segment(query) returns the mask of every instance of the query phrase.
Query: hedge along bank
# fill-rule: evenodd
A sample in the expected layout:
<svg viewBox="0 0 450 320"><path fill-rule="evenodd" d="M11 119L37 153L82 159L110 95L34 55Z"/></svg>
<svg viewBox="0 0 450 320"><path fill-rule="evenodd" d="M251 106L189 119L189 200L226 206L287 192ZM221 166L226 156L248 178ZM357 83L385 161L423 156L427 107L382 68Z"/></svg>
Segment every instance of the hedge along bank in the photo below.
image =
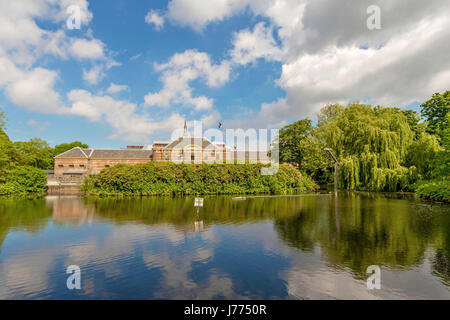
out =
<svg viewBox="0 0 450 320"><path fill-rule="evenodd" d="M170 162L149 162L144 164L130 165L121 164L103 170L97 175L87 178L81 188L86 194L101 195L180 195L203 194L255 194L259 193L284 194L295 192L300 192L318 189L317 185L310 177L291 167L283 165L279 166L278 174L272 175L261 175L261 169L269 165L257 164L177 164Z"/></svg>

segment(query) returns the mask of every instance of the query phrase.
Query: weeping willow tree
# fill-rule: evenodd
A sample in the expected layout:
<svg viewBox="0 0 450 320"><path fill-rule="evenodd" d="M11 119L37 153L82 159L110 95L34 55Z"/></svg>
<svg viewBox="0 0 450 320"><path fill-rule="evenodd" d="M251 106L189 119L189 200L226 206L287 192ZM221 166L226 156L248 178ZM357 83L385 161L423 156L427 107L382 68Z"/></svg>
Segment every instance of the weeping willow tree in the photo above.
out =
<svg viewBox="0 0 450 320"><path fill-rule="evenodd" d="M417 167L413 166L405 167L405 161L416 134L412 131L405 115L398 108L389 108L375 107L358 103L351 103L345 108L339 105L329 105L322 109L318 124L318 134L325 143L334 150L340 162L339 177L339 184L341 188L380 191L401 191L408 190L410 185L418 179Z"/></svg>

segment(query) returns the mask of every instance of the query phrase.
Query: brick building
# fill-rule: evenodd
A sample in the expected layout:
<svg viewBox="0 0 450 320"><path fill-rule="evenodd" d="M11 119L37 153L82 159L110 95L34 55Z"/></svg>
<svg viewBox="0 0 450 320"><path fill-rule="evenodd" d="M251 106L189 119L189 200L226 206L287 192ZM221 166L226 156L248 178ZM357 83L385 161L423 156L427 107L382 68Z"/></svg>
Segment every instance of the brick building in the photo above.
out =
<svg viewBox="0 0 450 320"><path fill-rule="evenodd" d="M76 147L61 154L55 157L54 175L60 182L82 180L85 176L99 173L102 169L110 167L120 163L133 165L150 161L168 161L181 162L200 161L210 163L218 162L222 163L227 160L232 159L261 162L269 162L267 152L255 152L231 150L223 144L212 143L208 139L190 137L187 133L187 129L185 124L185 132L183 136L173 141L155 141L152 146L130 146L125 149L84 149Z"/></svg>

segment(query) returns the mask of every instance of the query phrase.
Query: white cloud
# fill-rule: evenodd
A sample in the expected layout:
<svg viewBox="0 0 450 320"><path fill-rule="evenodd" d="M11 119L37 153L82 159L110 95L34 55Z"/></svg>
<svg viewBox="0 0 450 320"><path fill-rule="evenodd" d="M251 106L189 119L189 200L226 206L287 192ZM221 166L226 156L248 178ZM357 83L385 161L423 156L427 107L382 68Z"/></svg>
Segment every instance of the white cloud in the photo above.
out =
<svg viewBox="0 0 450 320"><path fill-rule="evenodd" d="M111 94L115 94L124 91L129 90L129 87L126 85L118 85L113 83L112 82L107 90L107 93Z"/></svg>
<svg viewBox="0 0 450 320"><path fill-rule="evenodd" d="M104 46L103 42L97 39L74 39L70 45L70 51L72 55L77 59L100 59L104 58Z"/></svg>
<svg viewBox="0 0 450 320"><path fill-rule="evenodd" d="M163 87L161 91L154 93L150 93L145 96L145 105L152 106L167 107L173 104L181 104L187 106L193 106L196 111L212 109L213 103L213 99L204 96L192 97L192 89L189 85L190 82L199 79L204 80L209 87L219 87L229 80L230 67L229 63L225 61L220 64L212 64L208 54L194 50L187 50L183 53L176 54L170 58L166 64L155 64L156 71L162 72L161 79L163 83Z"/></svg>
<svg viewBox="0 0 450 320"><path fill-rule="evenodd" d="M344 103L355 100L367 101L388 106L404 106L417 101L424 101L435 92L447 90L450 86L450 61L447 56L450 51L450 1L434 0L425 3L418 0L378 1L382 14L382 29L374 32L366 28L366 7L374 2L367 0L357 2L346 0L339 2L328 0L306 1L268 0L249 5L251 12L268 18L281 43L277 45L270 37L270 28L263 28L262 23L255 25L253 32L244 29L235 35L231 57L234 62L245 64L262 57L269 61L279 59L282 64L282 72L277 84L286 91L286 97L262 105L259 111L253 113L249 119L235 119L234 123L252 126L283 124L288 119L311 117L325 104L331 102Z"/></svg>
<svg viewBox="0 0 450 320"><path fill-rule="evenodd" d="M139 53L131 57L130 58L131 61L139 59L142 55L142 53Z"/></svg>
<svg viewBox="0 0 450 320"><path fill-rule="evenodd" d="M205 1L201 0L171 0L168 5L167 18L174 23L184 26L188 26L200 32L208 23L224 20L234 14L244 10L250 0L209 0L205 6Z"/></svg>
<svg viewBox="0 0 450 320"><path fill-rule="evenodd" d="M245 12L267 19L265 23L259 22L251 30L245 29L235 33L230 57L234 63L245 65L261 58L270 61L280 61L282 65L282 74L277 84L286 91L286 97L262 105L259 112L251 113L251 119L235 119L235 123L241 123L249 126L267 124L281 124L288 118L311 116L328 102L346 102L357 99L371 101L377 104L404 106L416 101L423 101L435 92L450 88L450 62L448 58L450 33L450 2L445 0L398 0L394 2L389 0L362 0L356 2L352 0L264 0L260 1L210 0L207 7L201 0L170 0L167 9L167 18L173 23L190 27L197 31L203 30L208 24L218 22L237 14ZM382 30L372 31L366 27L367 7L375 3L381 8ZM168 102L169 93L158 97Z"/></svg>
<svg viewBox="0 0 450 320"><path fill-rule="evenodd" d="M59 93L55 89L55 84L59 79L58 72L42 67L36 67L40 59L49 55L63 59L73 58L88 60L95 60L95 65L89 70L83 70L83 76L88 82L97 83L103 78L107 69L119 64L106 54L105 46L101 41L94 38L88 31L87 36L91 39L73 38L65 28L65 21L67 17L66 9L70 5L78 5L81 10L81 20L86 26L94 15L88 10L89 3L85 0L24 0L20 1L0 1L0 89L4 90L5 97L15 104L36 112L61 114L67 112ZM46 29L37 24L36 20L60 24L61 28L54 31Z"/></svg>
<svg viewBox="0 0 450 320"><path fill-rule="evenodd" d="M106 60L101 62L94 65L89 69L83 68L83 80L84 80L90 84L95 85L97 84L106 77L106 72L111 68L115 66L120 66L121 64L114 60L109 58L106 58Z"/></svg>
<svg viewBox="0 0 450 320"><path fill-rule="evenodd" d="M83 68L83 80L84 80L90 84L98 84L106 75L106 74L102 65L96 65L89 69L87 69Z"/></svg>
<svg viewBox="0 0 450 320"><path fill-rule="evenodd" d="M92 14L88 9L88 2L85 0L64 0L60 1L52 0L22 0L20 1L0 1L0 55L7 57L16 64L30 66L40 57L44 54L49 53L61 58L67 58L67 53L69 45L69 39L65 29L53 31L39 27L35 20L47 21L59 23L67 19L67 6L75 4L80 6L82 23L87 24L92 18Z"/></svg>
<svg viewBox="0 0 450 320"><path fill-rule="evenodd" d="M148 24L153 25L155 30L161 30L164 26L164 20L165 22L164 16L161 15L158 11L154 10L150 10L147 14L145 18L145 22Z"/></svg>
<svg viewBox="0 0 450 320"><path fill-rule="evenodd" d="M69 7L75 5L80 8L81 19L81 27L88 25L93 18L93 14L89 9L89 2L86 0L53 0L54 3L58 3L59 9L54 13L54 17L55 21L64 21L68 18L67 9Z"/></svg>
<svg viewBox="0 0 450 320"><path fill-rule="evenodd" d="M104 121L114 129L114 133L108 138L130 141L148 141L149 136L156 132L169 132L182 127L185 119L177 113L172 113L165 118L159 119L151 118L149 115L140 113L138 107L133 103L123 100L116 100L109 96L94 95L85 90L73 90L68 93L68 99L71 103L71 107L69 113L84 117L92 121Z"/></svg>
<svg viewBox="0 0 450 320"><path fill-rule="evenodd" d="M282 51L278 46L272 34L274 28L270 27L266 27L262 21L261 23L256 24L253 31L246 29L235 34L233 42L234 47L230 53L233 62L244 65L253 62L259 58L263 58L266 60L274 60L278 61L282 59Z"/></svg>
<svg viewBox="0 0 450 320"><path fill-rule="evenodd" d="M7 85L5 90L6 96L10 101L17 105L25 107L31 110L46 113L60 113L62 112L60 95L54 90L54 85L58 75L56 72L41 68L36 68L29 72L24 73L15 81Z"/></svg>

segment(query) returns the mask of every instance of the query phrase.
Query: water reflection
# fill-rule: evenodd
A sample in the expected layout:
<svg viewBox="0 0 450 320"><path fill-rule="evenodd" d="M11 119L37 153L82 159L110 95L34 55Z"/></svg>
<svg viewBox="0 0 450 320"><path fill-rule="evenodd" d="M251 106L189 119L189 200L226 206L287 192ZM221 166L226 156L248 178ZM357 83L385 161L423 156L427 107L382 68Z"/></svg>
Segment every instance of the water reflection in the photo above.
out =
<svg viewBox="0 0 450 320"><path fill-rule="evenodd" d="M450 298L450 214L448 206L420 203L413 199L389 198L383 195L363 194L342 194L339 198L323 197L234 200L229 197L206 197L199 215L195 211L193 198L134 198L130 199L57 197L31 200L0 199L0 298L111 298L186 299L331 298ZM371 264L381 265L383 271L382 290L370 291L365 287L366 269ZM82 272L82 291L67 291L65 268L72 264L80 265Z"/></svg>

